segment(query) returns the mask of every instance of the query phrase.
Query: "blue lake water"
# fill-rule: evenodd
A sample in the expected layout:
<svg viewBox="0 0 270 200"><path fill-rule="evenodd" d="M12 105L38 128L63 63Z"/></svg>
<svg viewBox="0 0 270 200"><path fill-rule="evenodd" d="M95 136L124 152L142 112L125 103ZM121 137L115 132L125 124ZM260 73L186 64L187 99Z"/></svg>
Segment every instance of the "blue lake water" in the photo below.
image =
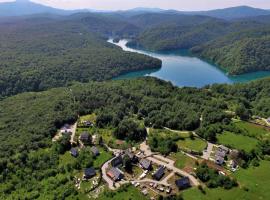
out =
<svg viewBox="0 0 270 200"><path fill-rule="evenodd" d="M265 71L250 73L242 75L235 76L231 76L227 74L219 68L214 65L193 56L182 50L176 51L157 52L152 52L143 50L133 49L126 46L127 40L120 40L119 42L114 44L119 46L125 51L135 52L151 56L162 60L162 66L160 69L148 70L143 70L129 73L119 76L113 79L127 79L145 76L151 76L159 78L168 81L172 82L174 85L182 87L182 86L201 87L209 84L218 83L226 83L245 82L256 79L265 77L270 76L270 71ZM113 43L112 40L109 40L110 43Z"/></svg>

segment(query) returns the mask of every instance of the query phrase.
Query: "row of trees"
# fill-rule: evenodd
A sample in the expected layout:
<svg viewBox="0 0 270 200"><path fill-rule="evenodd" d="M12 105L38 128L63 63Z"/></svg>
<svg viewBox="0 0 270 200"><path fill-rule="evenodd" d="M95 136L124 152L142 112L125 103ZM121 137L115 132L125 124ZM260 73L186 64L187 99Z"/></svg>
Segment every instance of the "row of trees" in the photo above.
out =
<svg viewBox="0 0 270 200"><path fill-rule="evenodd" d="M223 187L226 189L230 189L238 185L237 181L235 179L231 179L231 178L227 176L221 175L215 170L208 167L206 163L199 165L197 169L196 170L196 175L201 181L206 183L209 188Z"/></svg>

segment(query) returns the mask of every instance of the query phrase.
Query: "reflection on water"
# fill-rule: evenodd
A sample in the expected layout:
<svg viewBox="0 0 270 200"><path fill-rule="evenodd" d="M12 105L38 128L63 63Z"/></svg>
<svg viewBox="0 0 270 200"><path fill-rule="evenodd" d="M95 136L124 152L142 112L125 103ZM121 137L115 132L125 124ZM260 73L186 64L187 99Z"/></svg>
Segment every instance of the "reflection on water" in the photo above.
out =
<svg viewBox="0 0 270 200"><path fill-rule="evenodd" d="M270 72L261 72L249 73L244 75L234 76L230 76L220 69L214 65L191 55L187 51L181 50L175 51L171 51L153 52L135 49L130 48L126 46L127 40L120 40L119 42L114 44L119 46L125 51L135 52L151 56L162 60L162 67L159 69L143 70L129 73L119 76L113 79L123 79L140 77L145 76L151 76L159 78L164 80L171 81L174 85L181 86L187 86L202 87L209 84L218 83L225 83L244 82L268 76L270 76ZM107 42L113 43L111 39Z"/></svg>

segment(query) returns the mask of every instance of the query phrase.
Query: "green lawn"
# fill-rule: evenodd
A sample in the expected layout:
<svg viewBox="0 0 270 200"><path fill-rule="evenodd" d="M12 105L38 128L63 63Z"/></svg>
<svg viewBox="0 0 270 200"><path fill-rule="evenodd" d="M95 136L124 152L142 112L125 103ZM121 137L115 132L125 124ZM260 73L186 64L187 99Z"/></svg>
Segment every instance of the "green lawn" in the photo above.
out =
<svg viewBox="0 0 270 200"><path fill-rule="evenodd" d="M109 142L113 137L113 129L105 128L99 128L95 130L97 131L96 132L101 136L102 136L103 140L107 145Z"/></svg>
<svg viewBox="0 0 270 200"><path fill-rule="evenodd" d="M265 128L259 126L254 124L242 121L238 121L240 122L235 122L235 125L239 128L245 131L249 136L259 138L259 139L262 138L269 138L270 140L270 131Z"/></svg>
<svg viewBox="0 0 270 200"><path fill-rule="evenodd" d="M80 121L90 121L94 123L96 122L96 117L97 117L95 113L87 115L85 115L80 117Z"/></svg>
<svg viewBox="0 0 270 200"><path fill-rule="evenodd" d="M71 155L69 151L65 152L65 154L61 155L60 154L60 158L59 165L62 166L66 166L67 164L71 164L75 162L76 160L77 159L72 156Z"/></svg>
<svg viewBox="0 0 270 200"><path fill-rule="evenodd" d="M206 142L200 139L195 137L194 139L187 138L183 140L179 140L178 139L177 144L180 149L188 149L196 151L201 152L206 148L207 144Z"/></svg>
<svg viewBox="0 0 270 200"><path fill-rule="evenodd" d="M185 149L197 151L199 152L204 150L205 147L206 149L207 143L199 138L195 137L192 140L190 137L190 133L187 131L172 131L164 129L150 129L150 133L154 135L157 134L162 137L165 138L169 136L171 137L175 137L175 138L179 137L182 138L178 140L177 143L178 147L182 149Z"/></svg>
<svg viewBox="0 0 270 200"><path fill-rule="evenodd" d="M197 162L193 159L187 156L180 152L176 152L178 153L174 153L170 155L171 158L176 161L175 164L176 167L182 169L186 167L190 167L194 168L195 166L195 162Z"/></svg>
<svg viewBox="0 0 270 200"><path fill-rule="evenodd" d="M150 198L145 197L138 189L133 186L128 186L125 190L121 191L117 190L119 191L114 192L110 191L106 191L99 196L98 200L146 200Z"/></svg>
<svg viewBox="0 0 270 200"><path fill-rule="evenodd" d="M231 132L227 132L227 131L221 134L218 134L217 139L218 139L218 143L237 149L242 150L249 152L253 149L255 149L258 143L258 140L254 138L251 137L238 134L235 134Z"/></svg>
<svg viewBox="0 0 270 200"><path fill-rule="evenodd" d="M189 132L187 131L172 131L164 129L155 129L151 128L150 131L150 133L154 134L158 134L163 137L170 136L179 136L183 138L189 138L190 136Z"/></svg>
<svg viewBox="0 0 270 200"><path fill-rule="evenodd" d="M270 176L269 170L270 170L270 161L261 161L260 166L256 168L252 167L246 169L242 169L235 173L234 175L240 184L240 187L231 189L232 190L226 190L221 188L213 189L206 189L206 194L202 194L197 188L190 189L183 192L183 196L185 200L243 200L268 200L270 196L269 184ZM248 191L245 191L244 188L248 188Z"/></svg>
<svg viewBox="0 0 270 200"><path fill-rule="evenodd" d="M106 162L107 161L112 158L112 154L111 153L104 150L105 149L100 147L99 149L100 153L100 154L94 161L94 167L96 168L100 168L102 164Z"/></svg>

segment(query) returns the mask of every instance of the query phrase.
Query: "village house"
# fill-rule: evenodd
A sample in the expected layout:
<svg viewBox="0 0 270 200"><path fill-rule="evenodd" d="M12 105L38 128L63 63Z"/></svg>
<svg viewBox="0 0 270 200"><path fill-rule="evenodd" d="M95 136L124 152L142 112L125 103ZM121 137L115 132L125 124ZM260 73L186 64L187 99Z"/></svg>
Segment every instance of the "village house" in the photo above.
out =
<svg viewBox="0 0 270 200"><path fill-rule="evenodd" d="M165 173L165 168L166 167L162 166L160 167L159 167L157 171L153 174L153 178L158 181L161 180L161 179Z"/></svg>
<svg viewBox="0 0 270 200"><path fill-rule="evenodd" d="M95 157L99 155L100 153L97 147L96 146L92 146L91 149L92 154L93 152L93 156L95 156Z"/></svg>
<svg viewBox="0 0 270 200"><path fill-rule="evenodd" d="M126 154L128 156L131 161L131 162L135 163L138 162L138 157L133 153L129 150L126 150L123 156L123 158Z"/></svg>
<svg viewBox="0 0 270 200"><path fill-rule="evenodd" d="M218 148L218 149L226 154L229 153L229 148L225 147L224 145L220 145Z"/></svg>
<svg viewBox="0 0 270 200"><path fill-rule="evenodd" d="M218 156L216 155L215 159L215 163L219 165L223 165L224 161L224 157Z"/></svg>
<svg viewBox="0 0 270 200"><path fill-rule="evenodd" d="M60 131L62 134L65 133L71 133L72 132L71 127L69 124L65 124L60 130Z"/></svg>
<svg viewBox="0 0 270 200"><path fill-rule="evenodd" d="M91 144L92 139L91 138L90 134L86 132L83 132L80 136L80 141L84 144Z"/></svg>
<svg viewBox="0 0 270 200"><path fill-rule="evenodd" d="M181 178L175 181L176 186L180 189L183 190L181 189L185 189L191 186L190 183L190 181L188 177L185 177Z"/></svg>
<svg viewBox="0 0 270 200"><path fill-rule="evenodd" d="M219 165L223 165L224 161L226 156L229 151L229 148L226 147L222 145L221 145L217 148L215 156L215 163Z"/></svg>
<svg viewBox="0 0 270 200"><path fill-rule="evenodd" d="M78 155L78 150L75 148L71 148L70 152L73 157L77 157Z"/></svg>
<svg viewBox="0 0 270 200"><path fill-rule="evenodd" d="M89 179L95 176L96 174L95 169L93 167L85 169L84 174L84 178Z"/></svg>
<svg viewBox="0 0 270 200"><path fill-rule="evenodd" d="M85 127L89 127L93 126L93 123L90 121L84 121L82 122Z"/></svg>
<svg viewBox="0 0 270 200"><path fill-rule="evenodd" d="M146 159L141 159L139 162L141 168L143 168L145 170L150 170L152 166L152 165L151 161L150 161Z"/></svg>
<svg viewBox="0 0 270 200"><path fill-rule="evenodd" d="M120 181L124 176L122 172L117 168L114 167L110 169L107 173L108 176L114 181Z"/></svg>
<svg viewBox="0 0 270 200"><path fill-rule="evenodd" d="M112 167L117 167L123 164L123 159L121 155L120 155L116 157L111 161L111 163Z"/></svg>

